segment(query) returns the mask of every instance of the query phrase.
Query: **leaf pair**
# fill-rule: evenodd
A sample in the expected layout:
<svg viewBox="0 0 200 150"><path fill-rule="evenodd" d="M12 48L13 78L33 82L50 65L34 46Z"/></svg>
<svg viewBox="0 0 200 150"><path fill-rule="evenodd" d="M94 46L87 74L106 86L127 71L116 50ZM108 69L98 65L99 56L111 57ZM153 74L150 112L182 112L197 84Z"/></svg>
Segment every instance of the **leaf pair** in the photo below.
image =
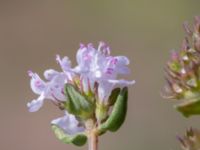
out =
<svg viewBox="0 0 200 150"><path fill-rule="evenodd" d="M111 95L109 100L110 104L108 105L112 106L113 105L112 111L107 120L98 126L97 130L99 135L103 134L104 133L109 130L109 131L114 132L118 130L121 126L125 120L126 115L127 111L128 90L128 88L126 87L121 90L119 89L114 89ZM91 113L94 113L92 108L94 108L93 104L84 97L76 90L74 86L67 84L66 87L66 94L68 98L67 104L66 106L68 111L73 114L82 118L87 119L85 118L90 117ZM58 139L67 144L72 143L78 146L81 146L85 144L87 140L87 135L84 133L79 133L75 135L70 135L64 132L62 129L55 125L52 125L52 129Z"/></svg>

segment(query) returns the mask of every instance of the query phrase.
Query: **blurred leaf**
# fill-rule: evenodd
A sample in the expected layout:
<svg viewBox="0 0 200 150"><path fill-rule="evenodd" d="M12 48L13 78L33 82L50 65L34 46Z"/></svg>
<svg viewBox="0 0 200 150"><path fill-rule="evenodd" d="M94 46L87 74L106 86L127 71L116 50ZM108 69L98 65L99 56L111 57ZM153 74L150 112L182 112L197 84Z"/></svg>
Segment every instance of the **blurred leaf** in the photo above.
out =
<svg viewBox="0 0 200 150"><path fill-rule="evenodd" d="M100 124L99 130L100 135L102 133L107 131L105 130L109 130L113 132L117 131L121 126L123 123L125 119L127 110L128 91L128 88L126 87L124 88L123 88L118 96L116 101L113 107L113 109L110 115L106 121L101 125Z"/></svg>
<svg viewBox="0 0 200 150"><path fill-rule="evenodd" d="M69 113L71 113L83 119L87 119L87 118L91 117L92 114L93 116L93 108L94 110L93 106L92 102L91 102L88 100L78 91L76 89L73 85L69 84L66 84L65 89L65 93L67 97L66 107Z"/></svg>
<svg viewBox="0 0 200 150"><path fill-rule="evenodd" d="M62 129L55 125L52 125L52 129L54 132L57 138L64 143L69 144L73 143L74 145L78 146L82 146L86 143L87 139L87 136L86 135L81 133L74 135L70 135L65 133Z"/></svg>
<svg viewBox="0 0 200 150"><path fill-rule="evenodd" d="M200 131L196 129L191 128L189 129L188 129L183 137L179 137L178 135L178 140L179 140L181 144L181 148L184 150L199 150L200 148Z"/></svg>
<svg viewBox="0 0 200 150"><path fill-rule="evenodd" d="M200 99L192 99L194 100L189 100L183 103L176 105L175 106L176 109L180 112L186 117L189 117L193 115L200 115Z"/></svg>

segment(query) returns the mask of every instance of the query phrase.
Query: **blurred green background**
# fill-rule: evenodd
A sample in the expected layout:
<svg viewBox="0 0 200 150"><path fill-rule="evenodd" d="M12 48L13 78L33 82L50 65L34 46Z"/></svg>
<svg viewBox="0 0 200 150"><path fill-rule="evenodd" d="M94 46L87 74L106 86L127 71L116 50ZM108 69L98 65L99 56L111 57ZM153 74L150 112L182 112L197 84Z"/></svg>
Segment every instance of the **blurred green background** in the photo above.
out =
<svg viewBox="0 0 200 150"><path fill-rule="evenodd" d="M124 0L103 0L99 1L91 0L43 0L0 0L0 93L0 150L58 150L87 149L87 146L82 148L78 148L72 145L65 145L56 139L50 128L50 121L55 118L64 115L50 103L46 103L42 110L36 113L29 113L26 107L26 103L37 96L32 93L29 84L29 78L27 75L27 70L31 69L42 75L44 70L50 68L60 69L55 60L55 54L66 55L70 57L75 65L75 54L80 42L86 43L93 42L96 46L99 41L103 40L109 44L114 55L127 55L131 61L132 74L126 78L130 79L134 79L138 82L132 87L130 87L129 108L127 119L124 125L118 132L113 134L109 133L100 138L100 150L119 150L123 149L130 150L180 150L178 141L176 139L176 135L182 135L187 127L191 126L200 128L200 117L194 117L186 119L173 109L174 102L168 101L160 97L160 91L164 85L163 68L169 56L169 50L174 48L178 49L184 36L184 32L182 29L182 23L186 20L192 22L194 15L200 15L200 0Z"/></svg>

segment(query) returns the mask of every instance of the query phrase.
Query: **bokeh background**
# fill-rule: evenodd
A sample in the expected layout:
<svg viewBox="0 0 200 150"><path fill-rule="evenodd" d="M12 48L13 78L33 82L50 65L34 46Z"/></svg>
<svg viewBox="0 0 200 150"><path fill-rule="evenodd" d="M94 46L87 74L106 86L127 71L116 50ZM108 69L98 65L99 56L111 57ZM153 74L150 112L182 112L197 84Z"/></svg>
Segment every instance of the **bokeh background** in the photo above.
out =
<svg viewBox="0 0 200 150"><path fill-rule="evenodd" d="M55 118L63 115L55 106L50 103L46 103L42 110L36 113L28 113L26 106L27 102L36 97L32 92L29 85L29 78L27 75L27 70L31 69L42 75L45 69L50 68L60 69L55 60L55 54L68 55L75 65L75 54L80 42L86 43L91 42L97 45L99 41L104 41L109 44L114 55L127 55L131 61L132 74L126 79L135 79L138 83L130 88L129 107L127 119L123 127L116 134L109 133L100 138L100 150L119 150L123 149L130 150L176 150L180 149L176 136L184 134L186 128L191 126L200 128L200 117L192 117L187 120L172 108L173 102L164 99L160 97L160 91L164 85L163 72L163 68L169 56L169 49L178 49L184 36L182 28L182 23L186 20L192 22L194 15L200 15L200 1L198 0L130 0L81 0L0 0L0 150L58 150L87 149L87 145L82 148L78 148L72 145L65 145L56 139L50 128L50 121Z"/></svg>

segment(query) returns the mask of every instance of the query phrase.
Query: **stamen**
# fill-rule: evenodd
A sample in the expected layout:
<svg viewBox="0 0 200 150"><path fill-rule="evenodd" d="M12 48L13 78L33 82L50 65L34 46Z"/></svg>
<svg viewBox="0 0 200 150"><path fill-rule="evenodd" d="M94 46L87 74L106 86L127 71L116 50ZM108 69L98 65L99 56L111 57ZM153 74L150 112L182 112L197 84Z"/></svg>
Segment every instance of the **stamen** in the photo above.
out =
<svg viewBox="0 0 200 150"><path fill-rule="evenodd" d="M82 43L80 43L80 49L86 48L84 47L86 46Z"/></svg>
<svg viewBox="0 0 200 150"><path fill-rule="evenodd" d="M101 51L104 47L105 49L106 44L102 41L100 43L99 41L98 51Z"/></svg>
<svg viewBox="0 0 200 150"><path fill-rule="evenodd" d="M56 58L57 63L60 63L61 61L60 57L57 53Z"/></svg>
<svg viewBox="0 0 200 150"><path fill-rule="evenodd" d="M106 51L106 55L110 55L110 47L108 45L106 48L107 53Z"/></svg>
<svg viewBox="0 0 200 150"><path fill-rule="evenodd" d="M30 77L33 77L34 75L35 74L31 71L33 70L28 70L27 72Z"/></svg>
<svg viewBox="0 0 200 150"><path fill-rule="evenodd" d="M57 99L55 95L52 93L51 92L51 96L56 100L59 101L59 99Z"/></svg>

